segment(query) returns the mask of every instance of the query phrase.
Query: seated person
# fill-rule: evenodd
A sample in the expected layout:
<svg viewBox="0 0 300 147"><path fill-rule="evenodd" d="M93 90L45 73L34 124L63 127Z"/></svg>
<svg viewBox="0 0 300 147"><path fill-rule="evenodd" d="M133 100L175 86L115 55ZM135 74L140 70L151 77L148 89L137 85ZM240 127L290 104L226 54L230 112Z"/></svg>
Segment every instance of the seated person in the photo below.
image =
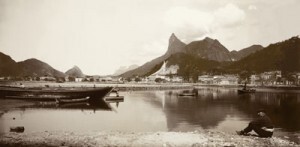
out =
<svg viewBox="0 0 300 147"><path fill-rule="evenodd" d="M249 123L249 125L244 129L240 131L237 131L237 134L240 135L248 135L247 133L251 132L252 130L257 133L259 137L264 137L264 138L268 137L272 137L274 129L274 127L271 120L270 119L266 114L265 110L263 109L261 109L257 111L258 118L257 118Z"/></svg>

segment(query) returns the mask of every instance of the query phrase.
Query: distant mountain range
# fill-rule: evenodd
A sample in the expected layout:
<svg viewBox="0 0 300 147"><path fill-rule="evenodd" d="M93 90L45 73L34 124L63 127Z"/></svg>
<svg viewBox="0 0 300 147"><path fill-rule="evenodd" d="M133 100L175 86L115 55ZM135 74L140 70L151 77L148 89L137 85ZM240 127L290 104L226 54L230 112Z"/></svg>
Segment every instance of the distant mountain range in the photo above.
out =
<svg viewBox="0 0 300 147"><path fill-rule="evenodd" d="M300 40L298 36L297 37L293 37L287 40L273 44L270 45L265 48L250 55L226 67L226 68L232 72L239 72L243 70L246 71L258 72L258 73L266 71L279 70L286 73L293 72L300 72Z"/></svg>
<svg viewBox="0 0 300 147"><path fill-rule="evenodd" d="M234 51L236 50L230 52L231 58L234 62L235 61L239 60L253 53L255 53L255 52L260 50L263 49L263 46L259 45L253 45L247 48L242 49L238 51Z"/></svg>
<svg viewBox="0 0 300 147"><path fill-rule="evenodd" d="M151 75L161 68L164 61L167 61L167 67L174 65L179 66L178 75L185 77L183 78L196 77L201 74L209 73L213 73L217 74L222 73L232 73L237 74L243 71L247 71L259 73L261 72L275 70L280 70L284 72L300 72L300 41L299 37L293 37L285 41L280 42L264 47L260 45L254 45L238 51L230 51L225 47L216 39L206 38L202 40L193 42L186 44L181 41L173 34L172 34L169 40L169 45L166 53L161 56L150 61L139 67L136 66L128 67L133 69L120 75L123 77L146 76ZM76 66L64 73L55 69L46 63L36 59L30 59L19 62L14 61L11 57L0 52L0 76L43 76L64 77L66 76L81 77L85 76L81 70ZM123 68L117 72L121 73L123 69L125 71L129 69Z"/></svg>
<svg viewBox="0 0 300 147"><path fill-rule="evenodd" d="M160 68L157 68L162 65L162 61L171 60L173 65L179 65L181 70L185 69L185 65L198 64L196 61L194 62L188 60L187 58L193 59L205 62L216 61L220 63L225 62L230 62L239 60L251 54L263 49L262 45L254 45L247 48L236 51L230 51L219 42L218 40L207 37L205 39L198 41L194 41L186 45L175 36L175 34L172 34L169 40L169 44L167 52L163 55L150 61L139 67L133 70L121 74L122 77L145 76L150 75ZM176 54L186 54L184 55L174 55ZM184 61L189 62L193 63L184 63ZM177 58L175 60L171 58ZM209 60L211 61L204 61ZM197 66L199 65L194 65Z"/></svg>
<svg viewBox="0 0 300 147"><path fill-rule="evenodd" d="M127 66L129 67L123 66L116 70L114 74L112 75L115 76L119 76L119 75L131 70L135 69L139 67L138 65L134 64L135 65Z"/></svg>
<svg viewBox="0 0 300 147"><path fill-rule="evenodd" d="M0 52L0 76L19 76L23 77L27 76L36 77L48 76L57 77L64 77L67 75L76 77L80 77L84 76L80 69L76 66L64 73L55 69L48 64L37 59L31 58L33 59L28 59L24 61L18 62L14 61L11 57Z"/></svg>

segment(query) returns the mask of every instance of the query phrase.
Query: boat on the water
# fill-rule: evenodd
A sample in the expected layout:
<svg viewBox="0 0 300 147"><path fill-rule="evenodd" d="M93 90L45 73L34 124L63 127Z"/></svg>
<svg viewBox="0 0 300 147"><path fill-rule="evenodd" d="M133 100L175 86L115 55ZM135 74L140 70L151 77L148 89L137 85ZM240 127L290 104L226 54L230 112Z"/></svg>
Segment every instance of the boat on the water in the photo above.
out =
<svg viewBox="0 0 300 147"><path fill-rule="evenodd" d="M7 87L0 87L0 98L18 99L31 100L53 101L57 99L63 100L70 99L81 99L89 97L89 100L101 99L111 92L113 88L114 87L106 87L88 88L84 88L80 87L76 88L72 87L41 87L35 88L25 87L9 87L5 86Z"/></svg>
<svg viewBox="0 0 300 147"><path fill-rule="evenodd" d="M238 93L240 94L247 93L255 93L257 91L254 89L238 89Z"/></svg>
<svg viewBox="0 0 300 147"><path fill-rule="evenodd" d="M256 91L256 89L251 88L247 88L247 84L245 83L243 87L243 89L238 89L238 94L251 93L255 93Z"/></svg>
<svg viewBox="0 0 300 147"><path fill-rule="evenodd" d="M198 90L194 88L193 90L184 90L178 94L178 96L182 96L185 97L183 96L190 97L198 96Z"/></svg>
<svg viewBox="0 0 300 147"><path fill-rule="evenodd" d="M196 94L192 93L181 93L177 95L181 96L196 96Z"/></svg>

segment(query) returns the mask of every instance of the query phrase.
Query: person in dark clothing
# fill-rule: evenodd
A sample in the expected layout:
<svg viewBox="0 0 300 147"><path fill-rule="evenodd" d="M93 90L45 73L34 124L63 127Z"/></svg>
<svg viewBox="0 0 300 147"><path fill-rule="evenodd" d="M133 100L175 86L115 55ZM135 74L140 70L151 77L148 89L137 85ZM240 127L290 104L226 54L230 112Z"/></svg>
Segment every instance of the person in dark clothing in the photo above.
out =
<svg viewBox="0 0 300 147"><path fill-rule="evenodd" d="M259 137L265 137L263 138L272 137L274 129L272 122L268 116L266 115L265 110L261 109L257 111L258 116L259 117L249 123L249 125L244 129L240 131L237 131L237 134L240 135L245 135L247 136L249 132L253 131L252 130L257 133Z"/></svg>

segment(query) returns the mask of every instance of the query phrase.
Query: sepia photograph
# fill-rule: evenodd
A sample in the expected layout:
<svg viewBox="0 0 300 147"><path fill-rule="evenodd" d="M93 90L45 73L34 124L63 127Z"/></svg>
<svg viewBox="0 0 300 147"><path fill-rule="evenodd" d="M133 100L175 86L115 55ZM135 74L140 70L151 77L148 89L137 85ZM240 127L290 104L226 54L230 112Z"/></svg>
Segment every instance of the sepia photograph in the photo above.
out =
<svg viewBox="0 0 300 147"><path fill-rule="evenodd" d="M260 146L269 147L300 147L300 0L89 0L0 0L0 147L100 147L104 146L127 147L247 147Z"/></svg>

